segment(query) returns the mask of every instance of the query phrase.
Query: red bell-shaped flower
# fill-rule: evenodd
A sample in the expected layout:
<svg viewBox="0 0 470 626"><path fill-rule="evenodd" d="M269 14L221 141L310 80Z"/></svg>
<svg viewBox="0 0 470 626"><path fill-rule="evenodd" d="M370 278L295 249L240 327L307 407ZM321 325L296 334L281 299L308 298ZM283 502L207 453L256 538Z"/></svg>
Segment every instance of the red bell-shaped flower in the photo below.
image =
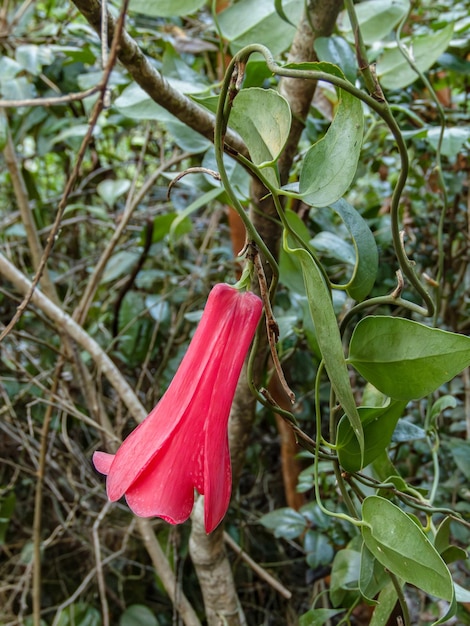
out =
<svg viewBox="0 0 470 626"><path fill-rule="evenodd" d="M220 523L228 508L231 492L231 468L227 428L230 410L241 369L262 312L262 301L254 293L240 291L226 284L218 284L211 291L201 320L185 355L169 387L157 405L147 417L124 441L115 455L95 451L93 459L96 469L107 476L107 493L110 500L115 501L125 495L128 505L135 514L143 517L158 516L173 524L182 523L190 516L194 502L194 488L204 496L205 529L208 534Z"/></svg>

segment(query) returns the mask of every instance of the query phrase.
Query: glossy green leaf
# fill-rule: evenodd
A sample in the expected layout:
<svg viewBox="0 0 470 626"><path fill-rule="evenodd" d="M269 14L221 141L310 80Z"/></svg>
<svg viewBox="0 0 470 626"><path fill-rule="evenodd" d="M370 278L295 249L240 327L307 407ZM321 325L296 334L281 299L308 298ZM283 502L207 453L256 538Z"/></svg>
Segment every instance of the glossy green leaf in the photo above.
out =
<svg viewBox="0 0 470 626"><path fill-rule="evenodd" d="M71 604L71 605L61 611L59 618L56 622L57 626L101 626L102 622L100 614L96 608L84 602Z"/></svg>
<svg viewBox="0 0 470 626"><path fill-rule="evenodd" d="M464 146L470 139L470 125L457 127L445 128L441 148L441 154L454 159L461 151L465 150ZM433 127L428 130L426 136L427 139L434 149L437 149L438 144L440 137L440 133L441 129L438 127Z"/></svg>
<svg viewBox="0 0 470 626"><path fill-rule="evenodd" d="M63 142L73 146L82 140L88 132L89 128L88 124L77 124L67 125L62 131L57 133L51 140L51 145ZM93 133L94 137L99 135L101 130L97 125L94 129Z"/></svg>
<svg viewBox="0 0 470 626"><path fill-rule="evenodd" d="M130 0L129 7L130 10L151 17L167 17L188 15L194 13L204 5L207 0Z"/></svg>
<svg viewBox="0 0 470 626"><path fill-rule="evenodd" d="M455 408L457 405L457 401L455 397L450 395L444 395L439 398L432 405L430 414L429 419L429 425L435 426L436 421L442 413L444 411L449 408Z"/></svg>
<svg viewBox="0 0 470 626"><path fill-rule="evenodd" d="M460 603L470 603L470 590L466 589L462 587L458 584L454 582L454 586L456 597L456 601Z"/></svg>
<svg viewBox="0 0 470 626"><path fill-rule="evenodd" d="M470 337L432 328L416 322L401 318L385 316L368 316L359 322L354 331L350 344L349 363L353 365L362 376L386 395L396 399L407 400L418 399L434 391L453 378L470 364Z"/></svg>
<svg viewBox="0 0 470 626"><path fill-rule="evenodd" d="M354 6L363 39L366 44L371 44L377 41L384 39L394 28L407 13L410 5L409 0L366 0ZM345 35L349 40L354 41L354 35L346 12L344 14L343 27L343 31Z"/></svg>
<svg viewBox="0 0 470 626"><path fill-rule="evenodd" d="M359 588L362 594L370 604L378 604L374 599L377 595L390 579L382 564L380 564L364 543L361 552L361 558L359 582Z"/></svg>
<svg viewBox="0 0 470 626"><path fill-rule="evenodd" d="M219 25L223 37L230 42L232 52L236 52L245 46L254 43L259 43L267 46L275 57L289 47L295 34L295 27L288 23L280 17L272 0L240 0L223 11L218 15ZM284 0L283 5L284 14L288 16L291 23L297 24L302 16L304 5L304 0Z"/></svg>
<svg viewBox="0 0 470 626"><path fill-rule="evenodd" d="M298 537L305 531L307 523L305 517L300 513L289 507L285 507L268 513L262 516L259 521L263 526L273 531L276 537L282 537L286 539L293 539Z"/></svg>
<svg viewBox="0 0 470 626"><path fill-rule="evenodd" d="M121 250L112 256L107 265L102 277L101 283L104 284L113 281L122 276L129 273L138 261L141 253L128 250Z"/></svg>
<svg viewBox="0 0 470 626"><path fill-rule="evenodd" d="M360 552L349 548L345 548L336 553L332 566L330 588L330 597L332 604L336 607L342 604L346 604L345 600L348 594L352 592L357 595L359 582L358 581L360 569Z"/></svg>
<svg viewBox="0 0 470 626"><path fill-rule="evenodd" d="M277 15L284 21L294 27L295 27L295 23L294 25L289 19L284 10L283 4L283 0L274 0L274 4Z"/></svg>
<svg viewBox="0 0 470 626"><path fill-rule="evenodd" d="M361 419L364 436L364 455L362 461L360 449L349 420L344 415L339 423L337 433L337 451L340 463L345 470L349 472L358 471L375 460L390 443L395 427L402 414L407 402L403 401L392 401L387 407L359 407L358 411Z"/></svg>
<svg viewBox="0 0 470 626"><path fill-rule="evenodd" d="M192 225L188 218L190 215L218 197L223 193L222 187L217 187L211 189L200 196L189 205L172 221L169 232L170 236L170 240L174 243L184 234L190 232Z"/></svg>
<svg viewBox="0 0 470 626"><path fill-rule="evenodd" d="M370 626L383 626L387 624L391 614L395 607L398 600L397 592L391 580L381 591L377 599L377 604L371 617Z"/></svg>
<svg viewBox="0 0 470 626"><path fill-rule="evenodd" d="M253 87L248 89L242 89L235 97L228 124L242 137L246 144L253 162L260 167L266 168L263 173L272 184L278 185L278 179L276 171L272 167L279 157L288 137L291 123L291 113L289 105L286 99L274 90Z"/></svg>
<svg viewBox="0 0 470 626"><path fill-rule="evenodd" d="M387 396L386 396L369 383L365 384L362 394L362 406L373 407L379 408L385 406L387 400Z"/></svg>
<svg viewBox="0 0 470 626"><path fill-rule="evenodd" d="M453 24L450 23L440 30L429 34L417 36L402 42L408 48L417 67L423 72L427 71L447 48L453 36ZM387 48L377 63L377 72L381 85L387 89L401 89L409 85L418 79L418 75L411 67L398 48Z"/></svg>
<svg viewBox="0 0 470 626"><path fill-rule="evenodd" d="M318 343L332 387L350 422L361 451L363 451L364 441L362 426L350 384L348 371L342 345L341 337L329 290L322 273L310 252L303 248L293 247L297 242L284 231L283 244L285 251L295 256L300 261L310 313L314 324Z"/></svg>
<svg viewBox="0 0 470 626"><path fill-rule="evenodd" d="M424 439L426 436L426 431L422 428L406 419L400 419L398 422L394 432L392 436L392 441L397 443L408 442L420 439Z"/></svg>
<svg viewBox="0 0 470 626"><path fill-rule="evenodd" d="M344 609L329 609L322 608L318 609L312 609L310 610L299 618L299 626L323 626L328 623L332 618L341 613L344 612Z"/></svg>
<svg viewBox="0 0 470 626"><path fill-rule="evenodd" d="M367 547L382 565L397 576L407 582L416 586L431 595L451 602L454 598L454 590L450 572L442 559L421 528L405 513L390 501L378 496L369 496L364 501L362 507L363 520L367 525L362 526L362 534Z"/></svg>
<svg viewBox="0 0 470 626"><path fill-rule="evenodd" d="M127 179L119 179L115 180L111 179L105 179L98 184L96 189L101 199L109 205L107 206L113 207L119 197L125 194L129 189L131 185L131 181Z"/></svg>
<svg viewBox="0 0 470 626"><path fill-rule="evenodd" d="M354 83L357 77L358 68L355 55L349 43L342 37L335 35L328 37L319 37L315 39L314 46L317 56L319 60L331 63L339 67L350 82Z"/></svg>
<svg viewBox="0 0 470 626"><path fill-rule="evenodd" d="M126 609L119 619L119 626L158 626L159 623L152 611L147 607L145 605L133 604Z"/></svg>
<svg viewBox="0 0 470 626"><path fill-rule="evenodd" d="M354 266L355 262L355 255L354 246L349 243L344 237L329 231L320 231L310 242L315 251L328 257L339 261L345 264Z"/></svg>
<svg viewBox="0 0 470 626"><path fill-rule="evenodd" d="M54 53L65 57L64 62L65 66L75 62L82 63L86 65L93 65L96 59L96 54L91 48L89 44L82 42L84 45L79 46L77 45L61 45L53 44L49 46Z"/></svg>
<svg viewBox="0 0 470 626"><path fill-rule="evenodd" d="M390 464L389 470L394 473L385 475L381 472L381 480L388 485L392 485L395 490L415 496L417 492L424 496L428 495L428 491L429 490L410 486L403 477L397 474L397 470ZM389 500L391 493L389 488L382 488L384 489L379 489L377 494ZM414 516L410 514L411 517L417 520ZM386 456L384 452L382 456ZM375 469L375 462L374 464L374 471Z"/></svg>
<svg viewBox="0 0 470 626"><path fill-rule="evenodd" d="M289 253L282 247L280 253L279 267L280 269L280 281L292 291L304 295L305 293L305 285L302 276L302 271L300 261L296 256ZM286 218L295 232L300 235L304 242L308 242L311 236L307 227L300 217L296 213L291 210L287 209L285 213Z"/></svg>
<svg viewBox="0 0 470 626"><path fill-rule="evenodd" d="M363 129L363 111L361 102L349 93L339 89L339 101L334 118L326 134L309 149L304 157L299 177L299 192L306 203L316 207L324 207L333 204L343 196L350 186L356 173L358 161L362 145ZM301 64L304 70L306 65L311 69L326 71L334 75L342 74L337 67L327 63L313 64Z"/></svg>
<svg viewBox="0 0 470 626"><path fill-rule="evenodd" d="M153 326L149 315L147 315L148 308L144 294L135 290L130 290L125 295L121 303L118 319L119 349L120 356L125 363L129 366L134 367L144 359L147 353Z"/></svg>
<svg viewBox="0 0 470 626"><path fill-rule="evenodd" d="M373 471L375 476L382 482L386 482L388 477L392 475L398 473L391 461L387 452L383 451L372 464Z"/></svg>
<svg viewBox="0 0 470 626"><path fill-rule="evenodd" d="M356 257L353 275L346 288L350 297L358 301L362 301L370 292L375 282L378 269L378 252L374 237L367 223L362 217L356 209L343 199L341 199L330 206L342 219L352 238Z"/></svg>
<svg viewBox="0 0 470 626"><path fill-rule="evenodd" d="M23 71L23 67L18 62L11 58L7 56L2 55L0 58L0 82L7 81L16 77L19 73Z"/></svg>
<svg viewBox="0 0 470 626"><path fill-rule="evenodd" d="M232 188L238 198L243 202L249 198L250 194L250 183L251 179L247 171L229 155L223 154L224 166ZM210 148L204 155L202 166L210 170L214 171L218 170L214 149ZM212 175L206 174L204 176L208 184L212 187L221 187L220 182L215 180Z"/></svg>
<svg viewBox="0 0 470 626"><path fill-rule="evenodd" d="M169 121L177 122L177 118L164 108L152 100L152 98L141 88L137 84L133 83L126 87L114 103L115 108L123 115L134 120L154 120L163 123ZM206 89L205 85L198 88L194 86L192 93L197 93ZM191 92L183 90L183 93L187 94ZM176 83L170 80L167 82ZM179 88L181 83L177 83Z"/></svg>
<svg viewBox="0 0 470 626"><path fill-rule="evenodd" d="M37 93L35 86L24 76L20 76L13 79L6 79L2 78L0 83L1 89L1 94L5 100L17 100L28 99L36 97Z"/></svg>
<svg viewBox="0 0 470 626"><path fill-rule="evenodd" d="M312 530L307 530L304 537L304 549L306 553L306 561L310 568L315 569L321 565L328 565L332 562L334 555L334 550L326 534Z"/></svg>
<svg viewBox="0 0 470 626"><path fill-rule="evenodd" d="M54 55L51 47L44 45L39 46L31 44L24 44L18 46L15 51L15 57L17 62L29 73L35 76L39 75L44 65L50 65L54 60Z"/></svg>
<svg viewBox="0 0 470 626"><path fill-rule="evenodd" d="M470 480L470 441L448 437L443 444L449 451L455 463L467 480Z"/></svg>
<svg viewBox="0 0 470 626"><path fill-rule="evenodd" d="M145 305L148 309L148 313L153 319L161 324L166 323L168 325L171 319L171 314L169 305L167 300L162 299L162 297L158 294L148 294L145 298Z"/></svg>
<svg viewBox="0 0 470 626"><path fill-rule="evenodd" d="M153 220L152 243L156 243L163 240L170 232L171 225L178 215L177 211L156 216ZM145 238L145 231L143 231L141 240L140 244L144 246Z"/></svg>
<svg viewBox="0 0 470 626"><path fill-rule="evenodd" d="M135 120L154 120L164 125L175 140L180 148L188 152L195 154L205 151L211 146L211 142L189 127L181 122L162 106L158 104L142 89L137 84L131 83L116 100L114 106L122 115ZM174 79L167 80L183 94L197 93L205 90L207 86Z"/></svg>
<svg viewBox="0 0 470 626"><path fill-rule="evenodd" d="M174 139L180 149L192 154L197 154L206 151L212 144L210 141L197 132L181 122L177 120L168 120L165 124L166 129Z"/></svg>

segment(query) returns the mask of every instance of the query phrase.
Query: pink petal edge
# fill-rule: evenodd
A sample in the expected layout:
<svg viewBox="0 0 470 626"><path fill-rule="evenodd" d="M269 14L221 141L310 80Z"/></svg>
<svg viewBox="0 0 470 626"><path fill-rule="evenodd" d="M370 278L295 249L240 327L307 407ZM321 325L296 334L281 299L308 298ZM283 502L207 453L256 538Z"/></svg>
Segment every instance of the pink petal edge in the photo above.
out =
<svg viewBox="0 0 470 626"><path fill-rule="evenodd" d="M109 474L110 469L115 457L115 455L107 453L100 451L96 451L93 455L92 460L96 470L102 474L107 475Z"/></svg>

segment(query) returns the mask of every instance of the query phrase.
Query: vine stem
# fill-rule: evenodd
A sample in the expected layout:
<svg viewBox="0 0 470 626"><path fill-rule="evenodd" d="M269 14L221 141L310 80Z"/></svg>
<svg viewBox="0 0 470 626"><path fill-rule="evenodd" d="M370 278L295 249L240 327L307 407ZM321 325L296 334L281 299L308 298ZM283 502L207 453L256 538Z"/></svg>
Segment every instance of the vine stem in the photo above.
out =
<svg viewBox="0 0 470 626"><path fill-rule="evenodd" d="M402 29L408 18L411 11L411 6L408 14L402 19L397 29L396 36L397 46L409 65L422 81L429 93L436 106L438 112L440 123L440 130L436 152L436 165L435 169L438 176L439 186L441 187L443 204L438 225L437 236L438 266L436 278L436 283L439 285L442 279L444 271L444 251L443 247L444 225L448 207L448 198L447 191L442 172L441 152L446 122L446 116L443 107L436 94L434 89L426 75L422 72L405 46L401 38ZM440 307L440 300L441 294L439 289L437 289L437 302L433 322L436 327L437 323L437 317Z"/></svg>
<svg viewBox="0 0 470 626"><path fill-rule="evenodd" d="M320 443L322 440L322 435L321 428L322 424L321 415L320 390L320 382L324 367L324 363L322 360L317 371L315 382L315 403L316 425L316 445L314 457L314 474L315 496L318 507L324 514L334 518L346 521L356 527L360 527L366 525L365 521L357 519L357 514L353 503L345 487L344 481L341 479L338 484L345 503L351 515L329 511L323 504L320 495L319 470L319 459ZM336 461L335 474L338 479L338 472L337 474L338 465Z"/></svg>
<svg viewBox="0 0 470 626"><path fill-rule="evenodd" d="M263 56L268 67L273 73L279 76L309 80L325 81L349 93L363 102L379 115L387 125L395 140L401 161L400 172L392 194L391 203L391 226L393 243L399 266L406 277L421 297L426 307L422 309L426 316L433 316L435 309L434 301L416 274L413 263L407 256L402 241L401 235L399 213L401 196L406 184L409 168L409 158L407 148L399 127L393 115L387 102L375 91L370 95L359 89L346 79L324 71L312 69L299 69L292 65L281 66L275 62L270 50L261 44L252 44L242 49L232 60L224 80L217 113L216 128L216 155L221 172L222 181L230 196L234 196L222 160L223 135L228 119L228 114L231 104L226 105L226 97L231 83L233 88L231 95L231 99L235 98L240 85L239 67L244 67L251 54L258 53ZM248 229L248 219L243 211L241 217ZM240 211L238 199L235 198L237 211ZM280 189L277 193L285 193Z"/></svg>
<svg viewBox="0 0 470 626"><path fill-rule="evenodd" d="M214 138L214 145L216 161L222 184L231 201L233 207L241 218L249 237L256 245L272 268L273 278L270 287L270 292L273 293L277 284L279 270L277 262L249 218L231 186L224 162L224 139L231 107L239 87L238 81L242 76L240 67L244 65L237 54L230 62L222 83L215 123Z"/></svg>
<svg viewBox="0 0 470 626"><path fill-rule="evenodd" d="M404 626L411 626L410 617L408 606L403 592L403 589L396 575L391 572L388 572L390 578L394 587L402 612L403 618L403 622Z"/></svg>

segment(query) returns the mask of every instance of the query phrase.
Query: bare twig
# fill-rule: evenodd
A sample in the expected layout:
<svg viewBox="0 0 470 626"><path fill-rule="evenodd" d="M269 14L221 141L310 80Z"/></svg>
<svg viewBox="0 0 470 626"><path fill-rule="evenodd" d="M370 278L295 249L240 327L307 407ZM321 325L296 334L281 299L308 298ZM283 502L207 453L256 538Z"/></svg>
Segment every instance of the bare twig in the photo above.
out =
<svg viewBox="0 0 470 626"><path fill-rule="evenodd" d="M68 94L61 96L50 97L28 98L30 99L8 100L4 99L0 100L0 108L8 108L35 107L40 106L45 107L49 107L63 105L82 100L93 95L102 89L101 83L85 91Z"/></svg>
<svg viewBox="0 0 470 626"><path fill-rule="evenodd" d="M7 118L6 123L7 133L6 142L3 153L9 173L23 225L25 229L30 253L35 271L40 265L41 259L44 253L38 234L31 209L25 182L17 158ZM44 268L41 279L42 286L47 293L57 302L56 290L46 266ZM5 115L1 110L0 115Z"/></svg>
<svg viewBox="0 0 470 626"><path fill-rule="evenodd" d="M168 200L170 198L172 187L178 182L186 175L192 173L201 173L206 174L212 176L216 180L220 181L221 179L220 174L217 172L208 168L199 166L194 166L196 167L191 167L178 174L175 178L171 180L168 187L167 196Z"/></svg>
<svg viewBox="0 0 470 626"><path fill-rule="evenodd" d="M116 366L96 341L91 338L89 334L68 315L41 292L32 288L32 284L10 261L0 254L0 273L7 280L11 282L20 293L25 294L31 293L31 302L41 310L62 332L66 334L90 354L99 369L113 387L116 393L127 407L133 418L138 422L142 421L146 416L147 412L124 377ZM202 626L187 598L180 592L176 598L174 593L175 587L174 574L168 561L160 547L149 520L138 518L137 523L141 535L154 567L176 609L180 614L186 626ZM57 624L57 614L53 624ZM82 581L86 588L88 582Z"/></svg>
<svg viewBox="0 0 470 626"><path fill-rule="evenodd" d="M68 202L68 197L74 186L79 174L82 162L99 116L104 107L103 98L99 98L94 107L90 119L88 128L79 150L77 156L72 172L68 180L58 207L56 218L38 267L29 292L25 294L24 299L17 309L11 321L5 328L0 335L0 341L9 333L16 324L25 310L46 266L50 254L52 250L62 217ZM128 0L124 0L121 12L117 21L109 56L109 62L103 74L100 86L103 96L116 59L120 35L123 28Z"/></svg>
<svg viewBox="0 0 470 626"><path fill-rule="evenodd" d="M43 496L43 488L46 469L46 459L49 430L52 416L53 404L48 404L44 417L41 431L40 448L38 463L37 479L35 490L35 501L33 527L33 543L34 549L33 572L33 587L32 591L33 607L33 620L34 626L40 626L41 622L41 527ZM50 391L51 396L56 394L60 376L64 362L63 358L59 358L56 369L52 387Z"/></svg>
<svg viewBox="0 0 470 626"><path fill-rule="evenodd" d="M247 564L258 576L264 580L274 589L280 593L284 598L289 599L292 597L292 593L270 574L250 557L232 538L227 532L224 532L224 542L239 556L244 560Z"/></svg>
<svg viewBox="0 0 470 626"><path fill-rule="evenodd" d="M182 94L169 84L146 57L136 42L127 32L120 33L118 58L138 85L156 102L172 113L182 122L211 141L213 141L215 120L213 115L206 110L196 104L189 98ZM97 0L72 0L73 3L98 34L101 30L101 3ZM249 156L244 143L238 135L229 129L225 139L230 151ZM108 38L112 38L117 25L112 15L108 14Z"/></svg>
<svg viewBox="0 0 470 626"><path fill-rule="evenodd" d="M106 593L106 588L103 571L103 564L101 555L100 542L98 531L101 523L107 514L110 508L112 503L107 501L93 524L92 534L93 536L93 544L95 553L96 569L101 606L101 612L103 619L103 626L109 626L109 608Z"/></svg>
<svg viewBox="0 0 470 626"><path fill-rule="evenodd" d="M80 301L74 312L73 316L80 324L84 323L93 298L100 281L105 268L117 244L129 222L135 210L163 172L188 157L187 153L174 155L174 156L161 164L144 183L136 195L129 195L124 212L119 223L95 267Z"/></svg>

